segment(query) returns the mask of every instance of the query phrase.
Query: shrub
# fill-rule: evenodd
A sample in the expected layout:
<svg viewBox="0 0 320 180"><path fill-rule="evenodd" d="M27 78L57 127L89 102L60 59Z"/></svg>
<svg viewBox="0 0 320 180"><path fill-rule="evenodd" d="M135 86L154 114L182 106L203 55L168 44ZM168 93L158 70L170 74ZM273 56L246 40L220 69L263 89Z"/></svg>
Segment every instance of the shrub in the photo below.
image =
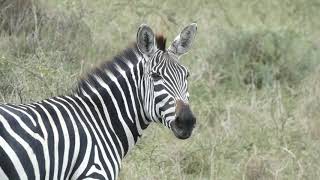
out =
<svg viewBox="0 0 320 180"><path fill-rule="evenodd" d="M274 81L278 80L290 86L297 85L305 76L308 71L312 70L317 61L317 57L313 55L319 52L313 47L312 43L301 34L290 30L280 30L276 31L268 30L262 31L258 30L254 31L240 31L229 32L231 31L220 31L219 42L223 43L217 46L212 58L217 66L212 70L223 74L224 79L220 82L226 82L237 87L240 85L253 85L259 89L265 86L271 86Z"/></svg>

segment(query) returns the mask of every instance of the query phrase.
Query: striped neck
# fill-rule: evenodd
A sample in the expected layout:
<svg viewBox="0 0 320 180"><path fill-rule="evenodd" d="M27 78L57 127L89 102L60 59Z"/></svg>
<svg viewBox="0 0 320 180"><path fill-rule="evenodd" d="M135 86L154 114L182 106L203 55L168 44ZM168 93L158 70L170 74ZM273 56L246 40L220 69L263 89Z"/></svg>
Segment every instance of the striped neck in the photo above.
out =
<svg viewBox="0 0 320 180"><path fill-rule="evenodd" d="M142 134L142 131L149 125L150 121L147 117L143 109L142 99L141 97L140 86L143 75L143 64L142 59L136 47L132 48L129 48L114 58L112 61L108 62L97 68L84 79L79 82L75 97L83 99L95 113L94 119L103 125L104 123L107 130L110 130L114 135L115 142L118 142L122 152L122 157L124 157L137 141Z"/></svg>

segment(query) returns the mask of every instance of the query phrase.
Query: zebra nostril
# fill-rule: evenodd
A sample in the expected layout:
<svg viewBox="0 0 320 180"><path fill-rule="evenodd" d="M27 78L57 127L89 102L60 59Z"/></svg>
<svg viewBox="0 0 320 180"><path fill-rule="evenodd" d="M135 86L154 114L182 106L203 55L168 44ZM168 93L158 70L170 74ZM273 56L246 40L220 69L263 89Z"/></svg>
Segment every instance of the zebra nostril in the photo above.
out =
<svg viewBox="0 0 320 180"><path fill-rule="evenodd" d="M176 121L176 125L178 128L182 128L183 122L182 120L178 115L175 120Z"/></svg>
<svg viewBox="0 0 320 180"><path fill-rule="evenodd" d="M192 119L194 120L192 120L195 127L196 121L196 117L193 116Z"/></svg>

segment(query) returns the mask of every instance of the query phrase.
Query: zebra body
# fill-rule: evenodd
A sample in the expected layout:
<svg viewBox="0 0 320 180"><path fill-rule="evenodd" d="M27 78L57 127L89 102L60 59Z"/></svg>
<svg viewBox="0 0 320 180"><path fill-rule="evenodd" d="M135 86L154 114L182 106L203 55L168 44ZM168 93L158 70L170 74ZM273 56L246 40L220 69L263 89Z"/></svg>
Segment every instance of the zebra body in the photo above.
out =
<svg viewBox="0 0 320 180"><path fill-rule="evenodd" d="M187 73L187 69L178 63L178 56L184 53L183 48L189 48L196 32L196 26L193 24L186 27L167 50L155 46L156 41L151 29L145 25L140 26L137 36L137 44L121 53L110 62L105 63L79 82L76 92L70 95L55 97L35 103L18 105L4 104L0 106L0 179L117 179L121 165L121 161L136 143L150 123L154 121L162 123L173 131L178 138L184 139L189 137L195 123L195 119L190 110L188 104L187 84L185 77Z"/></svg>

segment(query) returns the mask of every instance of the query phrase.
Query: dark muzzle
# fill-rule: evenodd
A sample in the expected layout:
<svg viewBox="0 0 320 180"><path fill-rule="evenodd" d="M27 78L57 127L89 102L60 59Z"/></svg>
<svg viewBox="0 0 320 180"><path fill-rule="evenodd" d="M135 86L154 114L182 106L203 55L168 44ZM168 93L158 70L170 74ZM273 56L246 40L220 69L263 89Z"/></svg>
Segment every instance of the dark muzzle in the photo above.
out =
<svg viewBox="0 0 320 180"><path fill-rule="evenodd" d="M189 105L180 100L179 99L176 103L176 119L172 122L171 126L172 130L177 138L182 139L186 139L190 137L192 133L192 131L196 123L196 119L191 110Z"/></svg>

